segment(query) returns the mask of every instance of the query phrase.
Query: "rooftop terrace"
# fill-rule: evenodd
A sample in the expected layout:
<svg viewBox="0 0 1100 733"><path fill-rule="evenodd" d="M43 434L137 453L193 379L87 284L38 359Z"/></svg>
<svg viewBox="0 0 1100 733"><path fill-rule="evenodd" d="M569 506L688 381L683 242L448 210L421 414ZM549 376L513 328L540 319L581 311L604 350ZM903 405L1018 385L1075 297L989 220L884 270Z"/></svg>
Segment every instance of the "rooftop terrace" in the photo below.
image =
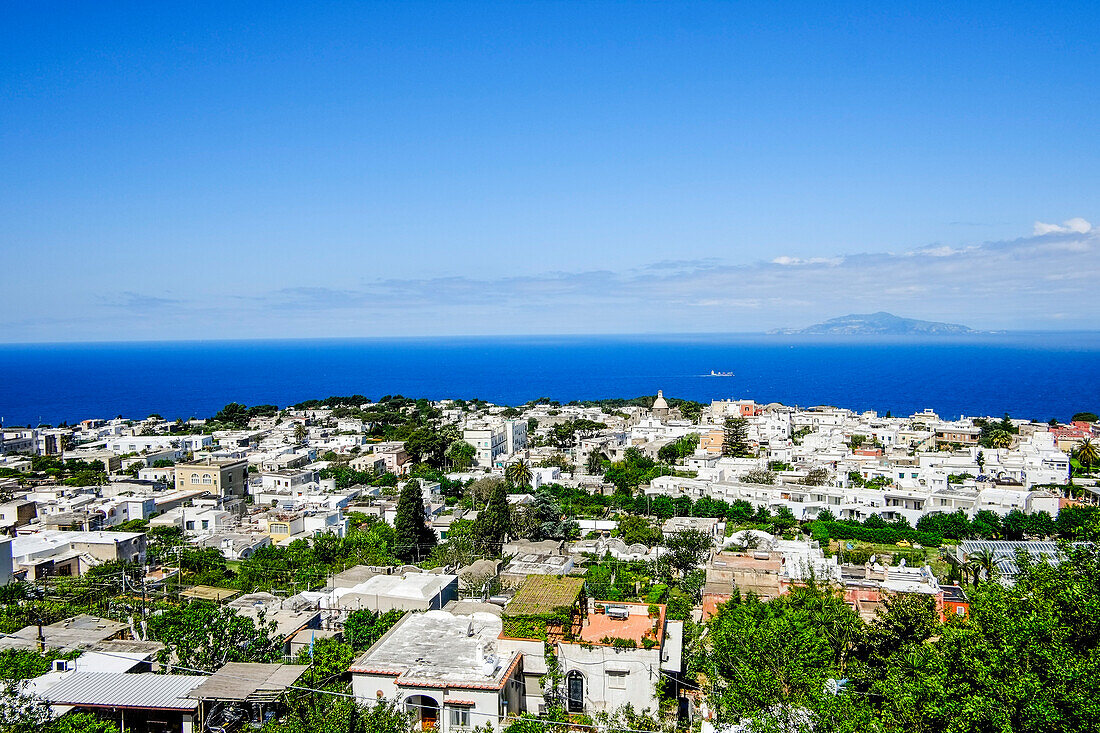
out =
<svg viewBox="0 0 1100 733"><path fill-rule="evenodd" d="M665 606L660 604L657 618L649 617L648 605L644 604L609 602L596 602L605 606L605 613L589 613L581 626L579 638L583 643L598 644L607 638L633 641L638 646L643 646L643 640L647 637L659 643L663 634Z"/></svg>

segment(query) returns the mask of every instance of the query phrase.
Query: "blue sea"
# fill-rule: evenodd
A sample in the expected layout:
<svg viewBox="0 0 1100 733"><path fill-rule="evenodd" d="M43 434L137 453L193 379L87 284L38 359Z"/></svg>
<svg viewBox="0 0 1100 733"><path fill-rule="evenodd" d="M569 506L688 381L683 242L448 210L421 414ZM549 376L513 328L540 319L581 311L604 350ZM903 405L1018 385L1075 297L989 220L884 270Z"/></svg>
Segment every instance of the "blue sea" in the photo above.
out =
<svg viewBox="0 0 1100 733"><path fill-rule="evenodd" d="M0 345L0 415L6 425L70 422L92 417L164 415L168 419L209 416L230 401L284 406L311 398L360 393L374 399L388 394L430 398L475 397L501 404L519 404L542 396L562 401L655 394L705 401L717 398L743 398L805 406L826 404L899 415L930 407L944 416L1009 414L1046 421L1053 417L1065 420L1080 410L1100 411L1100 332L992 335L953 341L837 340L755 335L447 338ZM706 377L711 371L735 373L732 377Z"/></svg>

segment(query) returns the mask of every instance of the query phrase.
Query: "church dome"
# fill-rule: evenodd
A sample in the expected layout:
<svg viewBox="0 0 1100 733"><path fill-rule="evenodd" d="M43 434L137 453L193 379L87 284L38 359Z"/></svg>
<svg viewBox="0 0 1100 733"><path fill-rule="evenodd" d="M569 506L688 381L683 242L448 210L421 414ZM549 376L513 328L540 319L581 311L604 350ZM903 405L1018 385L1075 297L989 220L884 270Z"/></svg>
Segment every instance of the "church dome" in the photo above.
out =
<svg viewBox="0 0 1100 733"><path fill-rule="evenodd" d="M669 405L663 396L663 391L659 390L656 398L652 406L652 409L668 409Z"/></svg>

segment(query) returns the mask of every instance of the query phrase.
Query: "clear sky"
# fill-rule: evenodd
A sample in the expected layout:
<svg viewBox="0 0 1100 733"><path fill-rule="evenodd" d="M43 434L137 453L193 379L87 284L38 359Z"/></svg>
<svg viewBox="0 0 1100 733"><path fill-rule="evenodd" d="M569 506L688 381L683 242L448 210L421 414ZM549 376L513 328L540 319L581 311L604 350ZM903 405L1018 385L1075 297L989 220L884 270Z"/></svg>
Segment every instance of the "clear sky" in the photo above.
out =
<svg viewBox="0 0 1100 733"><path fill-rule="evenodd" d="M985 328L1096 328L1100 205L1100 3L626 3L155 3L7 3L0 14L0 341L24 341L531 333L749 331L804 325L846 313L882 310Z"/></svg>

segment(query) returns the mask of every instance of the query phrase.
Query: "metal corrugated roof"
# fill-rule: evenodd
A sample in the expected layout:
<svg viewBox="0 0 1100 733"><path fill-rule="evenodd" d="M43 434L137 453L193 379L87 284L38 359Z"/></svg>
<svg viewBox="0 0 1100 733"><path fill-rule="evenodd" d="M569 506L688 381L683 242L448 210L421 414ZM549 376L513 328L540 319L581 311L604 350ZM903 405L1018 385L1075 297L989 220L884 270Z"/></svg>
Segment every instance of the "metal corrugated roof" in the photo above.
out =
<svg viewBox="0 0 1100 733"><path fill-rule="evenodd" d="M960 543L959 550L968 559L974 554L989 550L992 554L996 569L1000 575L1010 577L1020 572L1016 560L1016 553L1021 550L1029 554L1032 560L1056 564L1061 561L1063 555L1058 543L1046 541L969 540L968 540Z"/></svg>
<svg viewBox="0 0 1100 733"><path fill-rule="evenodd" d="M149 673L129 674L78 671L69 675L47 690L42 696L51 704L76 706L176 710L190 711L197 708L198 701L187 697L188 693L202 683L206 677L195 675L166 675Z"/></svg>
<svg viewBox="0 0 1100 733"><path fill-rule="evenodd" d="M203 679L203 684L195 688L191 694L193 698L243 701L257 694L281 693L295 682L305 671L309 665L301 665L250 663L231 663L226 664L212 675Z"/></svg>

